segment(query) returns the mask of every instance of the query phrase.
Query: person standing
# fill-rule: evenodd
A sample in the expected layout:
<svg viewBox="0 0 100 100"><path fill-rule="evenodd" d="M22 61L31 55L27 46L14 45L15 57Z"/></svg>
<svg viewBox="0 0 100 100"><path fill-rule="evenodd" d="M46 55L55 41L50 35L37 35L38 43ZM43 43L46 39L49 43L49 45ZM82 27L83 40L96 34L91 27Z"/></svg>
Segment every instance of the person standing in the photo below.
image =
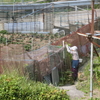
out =
<svg viewBox="0 0 100 100"><path fill-rule="evenodd" d="M78 76L78 72L79 62L79 57L77 49L77 46L69 47L71 46L66 45L67 50L71 55L72 53L72 61L71 65L72 77L74 80L75 81L76 80Z"/></svg>

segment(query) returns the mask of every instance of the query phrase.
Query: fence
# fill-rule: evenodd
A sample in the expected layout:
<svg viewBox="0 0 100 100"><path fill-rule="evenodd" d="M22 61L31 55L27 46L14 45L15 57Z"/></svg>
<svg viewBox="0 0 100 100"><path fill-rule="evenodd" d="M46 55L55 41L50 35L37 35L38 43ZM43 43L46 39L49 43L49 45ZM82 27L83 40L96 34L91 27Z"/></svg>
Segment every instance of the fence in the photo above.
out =
<svg viewBox="0 0 100 100"><path fill-rule="evenodd" d="M75 31L76 30L72 31L72 33L62 38L55 43L52 43L52 45L61 45L63 40L64 42L65 40L65 44L66 42L70 44L72 45L70 46L76 45L78 48L80 56L84 55L88 55L86 54L88 53L90 48L89 45L90 44L88 40L89 39L87 39L84 37L77 35L77 32L86 33L91 33L91 22L90 24L91 20L90 18L88 22L88 20L87 19L88 24L83 26L83 27L80 28ZM100 12L99 14L100 8L100 4L96 4L98 5L95 5L95 11L94 9L95 13L95 19L94 17L95 22L94 26L95 30L100 30ZM88 17L89 19L91 15ZM85 14L84 16L86 17ZM79 20L81 19L80 17Z"/></svg>
<svg viewBox="0 0 100 100"><path fill-rule="evenodd" d="M90 48L90 46L89 48L90 44L88 40L89 39L87 39L84 37L78 35L77 32L77 31L84 33L90 33L91 29L91 24L87 24L89 25L84 26L76 31L76 32L73 32L73 33L66 36L62 38L58 41L56 43L52 43L52 45L61 45L63 40L64 42L65 40L65 45L67 43L72 45L70 46L74 46L74 45L78 47L79 55L81 56L85 55L89 52Z"/></svg>
<svg viewBox="0 0 100 100"><path fill-rule="evenodd" d="M43 81L44 78L50 82L51 81L50 77L52 76L52 80L54 80L54 84L57 84L57 82L55 82L55 79L59 78L57 77L60 71L66 71L70 69L71 65L71 60L67 53L65 48L62 47L62 41L64 40L66 44L66 42L71 44L72 46L75 45L77 46L79 51L80 56L81 58L84 54L85 56L89 53L90 49L90 42L84 37L79 36L75 33L77 32L73 32L73 33L66 36L62 38L58 41L57 41L51 45L48 45L41 48L41 49L29 51L28 52L23 49L24 45L22 44L12 44L3 46L2 44L0 47L0 51L2 57L0 62L1 62L0 66L1 66L3 70L10 72L13 69L17 68L18 72L21 74L23 74L28 77L32 79L39 80L39 81ZM77 30L78 31L84 33L89 33L91 30L91 23L87 25ZM56 69L56 73L55 71ZM56 81L58 81L57 79Z"/></svg>
<svg viewBox="0 0 100 100"><path fill-rule="evenodd" d="M12 70L17 69L18 73L24 75L28 78L33 79L31 80L41 81L45 80L47 81L48 79L51 83L52 81L55 86L55 84L57 85L59 81L59 73L62 71L66 71L71 68L70 64L71 66L70 56L66 53L66 49L61 46L56 46L48 45L44 47L42 47L42 48L35 51L31 51L20 55L12 56L12 58L6 55L4 56L3 54L3 58L1 60L1 65L0 65L4 72L10 73ZM52 76L51 79L50 79L46 76ZM46 79L47 77L47 80ZM58 78L58 81L57 79Z"/></svg>
<svg viewBox="0 0 100 100"><path fill-rule="evenodd" d="M2 6L0 7L4 6L3 10L1 7L0 13L0 20L1 18L0 22L3 27L3 30L6 30L11 33L34 33L38 32L41 33L45 32L43 33L48 32L46 33L50 32L48 33L52 32L53 25L52 23L53 13L52 13L53 11L52 4L45 4L38 6L40 5L33 4L32 6L30 3L31 6L24 4L22 5L18 4L15 4L7 6L5 5L0 5ZM34 8L29 8L29 7L33 7ZM24 9L23 7L24 5Z"/></svg>
<svg viewBox="0 0 100 100"><path fill-rule="evenodd" d="M87 19L85 23L84 19L84 17L81 22L84 22L84 24L88 24L80 28L78 23L75 27L74 27L74 23L76 19L76 16L74 21L72 20L77 11L74 12L72 11L73 9L69 12L69 5L67 8L65 5L65 12L59 10L61 8L55 9L50 5L49 14L47 11L49 10L38 10L41 12L35 13L34 12L32 16L25 16L28 14L32 13L32 10L31 12L23 10L13 10L7 12L10 14L10 18L8 18L4 16L8 16L4 11L2 15L1 13L0 16L3 15L0 25L4 24L8 31L12 33L7 33L7 32L3 30L0 34L0 62L1 74L5 71L9 72L16 68L20 74L27 76L27 77L32 79L41 81L45 78L48 82L53 81L54 84L57 84L59 79L58 75L60 71L66 70L70 69L70 65L71 60L67 53L65 48L62 47L62 42L63 40L68 43L72 45L70 46L76 45L78 48L80 57L85 56L89 53L90 49L90 42L84 37L82 37L76 34L78 30L78 32L86 33L90 33L91 31L91 19L88 20L88 14L88 12L86 17L85 15L85 19L87 16ZM64 27L66 22L67 24L65 25L70 25L70 24L75 28L70 27L70 32L72 33L59 39L59 36L55 42L53 41L52 45L48 45L46 44L50 43L51 37L48 36L48 34L45 34L45 39L44 36L40 34L41 38L39 41L39 34L35 33L23 34L18 33L23 31L25 33L24 31L29 32L28 28L29 29L31 29L31 23L34 27L34 22L38 22L38 21L42 22L46 22L46 25L42 24L43 26L43 30L38 27L34 28L35 32L44 32L48 32L52 31L54 25L55 26L67 28L69 27ZM100 29L99 18L100 14L98 13L100 12L99 5L96 5L97 8L94 10L97 12L95 22L95 29L98 30ZM72 13L73 12L73 14L71 14L70 19L68 24L65 20L66 16L59 17L60 15ZM13 11L15 11L14 14L18 18L19 18L16 23L16 19L14 20L15 17L12 17L13 13ZM78 17L77 16L77 20L82 18ZM52 20L53 16L55 16L54 20ZM45 13L45 18L43 17L44 15L43 13ZM78 14L78 16L81 11L81 9ZM11 34L14 32L16 32L15 34ZM55 14L52 16L53 12ZM81 16L82 17L83 16L83 12ZM52 26L52 21L54 22ZM18 15L17 13L16 11L18 11ZM42 15L42 19L40 18ZM45 40L44 42L41 40ZM45 6L48 7L48 6L49 5ZM65 54L65 56L62 55ZM62 10L64 9L63 7ZM22 19L20 18L23 17ZM22 27L27 27L25 28ZM42 43L40 44L37 43Z"/></svg>
<svg viewBox="0 0 100 100"><path fill-rule="evenodd" d="M3 28L9 32L16 33L21 33L19 32L26 33L35 33L33 32L42 33L53 33L53 30L57 29L60 30L67 30L71 31L66 33L71 33L84 25L89 24L87 23L91 22L91 10L90 12L91 6L91 2L89 1L77 1L69 2L63 1L65 2L58 2L38 4L16 4L14 1L13 5L3 5L5 4L0 5L0 24L2 27L1 31ZM97 10L94 17L95 17L96 20L96 13L99 13L99 10ZM55 31L58 32L60 31Z"/></svg>

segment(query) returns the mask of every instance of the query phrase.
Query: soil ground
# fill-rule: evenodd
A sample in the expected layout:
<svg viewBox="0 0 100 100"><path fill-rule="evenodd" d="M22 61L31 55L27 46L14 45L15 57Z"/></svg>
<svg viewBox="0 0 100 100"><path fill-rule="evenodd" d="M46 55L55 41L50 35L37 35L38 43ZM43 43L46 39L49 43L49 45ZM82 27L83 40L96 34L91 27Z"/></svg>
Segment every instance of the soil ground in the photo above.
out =
<svg viewBox="0 0 100 100"><path fill-rule="evenodd" d="M77 90L75 85L69 85L71 84L64 86L60 87L60 89L68 90L67 93L70 97L70 100L78 100L83 97L84 97L84 95L85 93L79 90Z"/></svg>

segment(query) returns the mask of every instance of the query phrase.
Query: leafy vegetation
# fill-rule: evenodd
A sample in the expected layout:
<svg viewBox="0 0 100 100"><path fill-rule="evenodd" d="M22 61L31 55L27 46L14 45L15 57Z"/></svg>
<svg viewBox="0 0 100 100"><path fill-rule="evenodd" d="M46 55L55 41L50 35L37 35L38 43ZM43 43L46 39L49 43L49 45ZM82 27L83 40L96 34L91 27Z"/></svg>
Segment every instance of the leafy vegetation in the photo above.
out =
<svg viewBox="0 0 100 100"><path fill-rule="evenodd" d="M63 86L67 84L74 84L74 81L72 77L72 72L69 65L69 67L70 70L68 70L68 66L67 69L64 69L58 72L60 72L59 77L60 77L60 83L59 84L60 86ZM67 66L67 64L71 62L72 56L70 53L68 53L67 51L65 51L65 58L67 58L69 60L67 61L66 59L64 61L65 62L65 66ZM69 46L70 44L68 44ZM59 47L60 47L60 46ZM66 62L67 61L67 62ZM69 64L70 65L70 64Z"/></svg>
<svg viewBox="0 0 100 100"><path fill-rule="evenodd" d="M0 33L5 34L9 33L5 30L1 30Z"/></svg>
<svg viewBox="0 0 100 100"><path fill-rule="evenodd" d="M0 33L0 43L2 46L6 44L7 45L14 44L12 45L18 44L22 44L22 47L24 43L25 45L24 46L24 50L29 51L31 50L31 48L34 50L38 49L42 47L51 41L59 40L57 39L64 36L61 34L55 33L57 34L52 34L48 33L50 34L45 34L31 33L24 34L18 33L13 34L15 33L9 33L5 30L1 30Z"/></svg>
<svg viewBox="0 0 100 100"><path fill-rule="evenodd" d="M67 92L63 90L61 90L53 86L49 86L46 84L45 84L38 82L37 83L33 81L27 80L26 79L26 78L13 74L12 76L10 72L10 75L1 75L0 78L0 100L69 100L69 96L65 93ZM43 40L44 42L44 38L53 40L56 39L58 39L58 34L54 35L50 34L36 34L38 33L23 34L17 33L19 34L8 34L8 32L4 30L0 31L0 45L2 45L2 47L3 47L5 43L9 41L9 45L10 44L14 47L15 44L18 44L19 48L18 46L18 50L21 46L23 46L26 51L29 51L31 48L32 42L34 46L32 47L38 47L36 48L37 50L39 46L40 47L38 43L39 41L39 43ZM15 48L10 48L10 49L14 49ZM21 44L23 45L20 45L19 44L19 43ZM48 42L46 41L45 41L46 43ZM34 44L33 42L34 40ZM25 44L24 46L23 44ZM60 35L59 36L60 38Z"/></svg>
<svg viewBox="0 0 100 100"><path fill-rule="evenodd" d="M0 39L0 43L6 44L6 38L3 36L1 36Z"/></svg>
<svg viewBox="0 0 100 100"><path fill-rule="evenodd" d="M70 84L74 84L74 81L72 77L72 72L70 71L63 71L62 73L61 71L60 80L59 86L61 86L65 85L69 83Z"/></svg>
<svg viewBox="0 0 100 100"><path fill-rule="evenodd" d="M30 44L26 44L24 47L26 51L30 51L31 49L31 45Z"/></svg>
<svg viewBox="0 0 100 100"><path fill-rule="evenodd" d="M90 89L90 70L89 72L90 68L90 64L88 63L85 67L83 72L81 74L78 80L77 89L81 90L87 94L91 91L89 91ZM94 62L93 67L93 89L95 89L100 90L100 76L99 78L100 74L100 70L99 66L100 68L100 64L99 60L100 58L96 57L95 58L93 61ZM93 99L88 99L91 100L99 100L100 98L98 99L99 98L95 98Z"/></svg>
<svg viewBox="0 0 100 100"><path fill-rule="evenodd" d="M15 74L16 72L14 74L6 75L1 75L0 78L0 100L69 100L69 96L67 95L65 90L61 90L53 86L49 86L46 84L45 84L38 82L30 81L29 79L27 82L26 78L20 76Z"/></svg>

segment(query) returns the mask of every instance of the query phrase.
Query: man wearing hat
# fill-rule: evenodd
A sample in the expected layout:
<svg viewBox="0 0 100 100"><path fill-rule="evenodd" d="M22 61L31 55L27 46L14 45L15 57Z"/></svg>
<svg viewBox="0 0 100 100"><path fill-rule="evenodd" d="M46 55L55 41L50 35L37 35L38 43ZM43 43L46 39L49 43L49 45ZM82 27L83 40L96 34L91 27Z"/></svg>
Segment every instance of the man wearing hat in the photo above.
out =
<svg viewBox="0 0 100 100"><path fill-rule="evenodd" d="M74 80L76 80L78 76L78 71L79 61L79 57L78 53L77 48L76 46L70 47L67 45L66 46L67 50L71 55L72 53L72 69L71 67L72 72L72 76Z"/></svg>

